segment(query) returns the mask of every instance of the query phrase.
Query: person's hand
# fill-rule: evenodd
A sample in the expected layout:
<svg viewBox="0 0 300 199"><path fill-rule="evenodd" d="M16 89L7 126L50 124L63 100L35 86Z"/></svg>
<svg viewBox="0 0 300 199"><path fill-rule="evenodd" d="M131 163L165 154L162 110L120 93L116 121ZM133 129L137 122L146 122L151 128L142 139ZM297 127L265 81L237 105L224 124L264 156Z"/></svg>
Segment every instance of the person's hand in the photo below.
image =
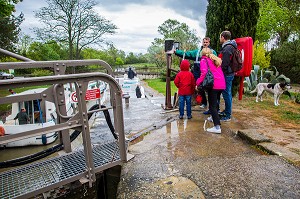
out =
<svg viewBox="0 0 300 199"><path fill-rule="evenodd" d="M197 92L198 90L198 86L196 84L195 89Z"/></svg>

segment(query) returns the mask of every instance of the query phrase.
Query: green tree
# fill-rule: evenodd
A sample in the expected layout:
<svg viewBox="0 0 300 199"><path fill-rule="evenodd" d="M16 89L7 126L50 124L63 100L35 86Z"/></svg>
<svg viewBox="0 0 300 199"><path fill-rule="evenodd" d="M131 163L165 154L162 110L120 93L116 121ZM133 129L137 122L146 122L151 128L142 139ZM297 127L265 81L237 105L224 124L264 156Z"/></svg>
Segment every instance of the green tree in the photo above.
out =
<svg viewBox="0 0 300 199"><path fill-rule="evenodd" d="M133 52L130 52L126 57L126 64L132 64L139 63L139 61L137 57L138 56L135 56Z"/></svg>
<svg viewBox="0 0 300 199"><path fill-rule="evenodd" d="M218 51L220 50L219 39L220 33L225 30L230 30L233 39L236 38L248 36L252 37L255 42L256 26L259 15L259 5L258 0L234 0L230 1L224 0L208 0L208 4L206 16L206 26L207 28L206 35L211 38L211 46Z"/></svg>
<svg viewBox="0 0 300 199"><path fill-rule="evenodd" d="M23 16L22 12L19 16L14 16L13 13L15 10L15 5L20 1L18 0L0 0L0 48L2 48L11 51L15 51L15 46L13 46L17 43L18 39L18 36L20 32L20 27L19 27L23 20ZM3 57L2 53L0 56Z"/></svg>
<svg viewBox="0 0 300 199"><path fill-rule="evenodd" d="M103 36L107 34L114 34L117 27L108 20L103 17L99 16L93 9L97 4L94 0L46 0L48 7L43 7L35 13L35 16L41 20L44 23L45 27L40 28L36 28L35 31L37 33L38 37L44 40L54 40L54 41L67 43L69 51L69 59L80 59L80 53L83 48L93 45L102 45L105 41Z"/></svg>
<svg viewBox="0 0 300 199"><path fill-rule="evenodd" d="M23 56L27 57L27 53L31 44L33 43L33 38L28 35L24 35L20 37L19 42L17 46L18 55L19 54Z"/></svg>
<svg viewBox="0 0 300 199"><path fill-rule="evenodd" d="M41 61L60 60L65 59L67 55L66 51L56 42L54 41L49 41L45 43L37 42L33 42L30 46L27 51L27 54L28 58L29 58L36 61Z"/></svg>
<svg viewBox="0 0 300 199"><path fill-rule="evenodd" d="M254 50L253 65L259 65L261 69L262 68L266 68L270 67L270 61L271 59L270 54L266 54L265 46L264 48L265 43L257 41L254 44Z"/></svg>
<svg viewBox="0 0 300 199"><path fill-rule="evenodd" d="M124 60L123 62L122 58L118 57L116 59L115 65L118 66L124 65Z"/></svg>
<svg viewBox="0 0 300 199"><path fill-rule="evenodd" d="M111 66L114 66L115 64L115 59L109 52L109 50L104 51L102 50L98 50L91 48L85 48L84 50L83 48L82 55L83 59L98 59L102 60L106 62Z"/></svg>
<svg viewBox="0 0 300 199"><path fill-rule="evenodd" d="M164 49L164 41L169 38L171 38L178 42L180 42L182 50L183 49L193 49L197 48L197 47L200 42L200 41L196 34L196 31L190 28L187 24L183 23L180 23L180 22L176 20L168 19L163 24L158 27L158 31L162 36L162 38L155 38L151 45L148 49L149 56L152 60L150 61L157 64L156 65L160 67L165 65L166 61L166 59ZM178 65L178 60L174 60L173 64Z"/></svg>
<svg viewBox="0 0 300 199"><path fill-rule="evenodd" d="M195 48L199 43L199 39L196 34L196 30L192 29L192 31L186 23L180 23L180 22L176 20L168 19L163 24L158 27L158 32L164 37L161 39L157 38L155 39L155 43L160 44L164 44L165 39L170 38L174 39L176 41L181 43L181 48L186 49Z"/></svg>
<svg viewBox="0 0 300 199"><path fill-rule="evenodd" d="M280 73L290 78L292 83L295 83L300 84L300 78L299 80L300 72L300 41L298 38L297 40L288 42L284 42L281 47L271 51L271 65L276 67Z"/></svg>
<svg viewBox="0 0 300 199"><path fill-rule="evenodd" d="M285 42L287 42L290 36L299 36L300 22L299 17L300 19L300 14L299 10L300 6L300 1L294 0L260 0L260 15L257 26L257 31L256 35L258 40L263 42L267 42L271 40L273 44L275 40L276 46L280 46Z"/></svg>
<svg viewBox="0 0 300 199"><path fill-rule="evenodd" d="M18 0L0 0L0 8L1 6L0 14L0 18L7 17L11 15L15 10L15 4L16 4L20 1Z"/></svg>
<svg viewBox="0 0 300 199"><path fill-rule="evenodd" d="M106 50L106 52L108 55L108 56L112 58L111 66L114 66L116 61L117 61L117 59L118 57L122 59L123 60L127 59L125 58L126 56L124 51L120 50L117 49L114 45L110 44L108 50Z"/></svg>
<svg viewBox="0 0 300 199"><path fill-rule="evenodd" d="M156 45L152 44L148 49L147 51L148 51L150 63L156 63L154 64L158 67L161 67L166 66L166 54L165 56L164 48L162 46L158 45Z"/></svg>

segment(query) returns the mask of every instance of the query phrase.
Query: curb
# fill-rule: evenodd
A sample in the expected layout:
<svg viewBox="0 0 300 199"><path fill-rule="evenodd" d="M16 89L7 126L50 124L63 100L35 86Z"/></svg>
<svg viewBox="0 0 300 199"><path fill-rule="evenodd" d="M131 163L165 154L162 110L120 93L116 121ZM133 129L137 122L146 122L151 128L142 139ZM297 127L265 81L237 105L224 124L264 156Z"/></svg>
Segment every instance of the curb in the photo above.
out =
<svg viewBox="0 0 300 199"><path fill-rule="evenodd" d="M237 133L238 136L247 141L251 144L256 145L263 142L271 142L271 139L270 139L261 133L258 132L257 129L247 129L243 130L238 130Z"/></svg>
<svg viewBox="0 0 300 199"><path fill-rule="evenodd" d="M242 139L247 141L248 142L253 145L256 145L260 150L265 151L270 154L273 155L277 155L284 158L285 159L289 162L298 166L300 166L300 154L294 152L277 144L272 142L273 141L261 133L257 131L259 129L246 129L244 130L239 130L237 131L237 135Z"/></svg>

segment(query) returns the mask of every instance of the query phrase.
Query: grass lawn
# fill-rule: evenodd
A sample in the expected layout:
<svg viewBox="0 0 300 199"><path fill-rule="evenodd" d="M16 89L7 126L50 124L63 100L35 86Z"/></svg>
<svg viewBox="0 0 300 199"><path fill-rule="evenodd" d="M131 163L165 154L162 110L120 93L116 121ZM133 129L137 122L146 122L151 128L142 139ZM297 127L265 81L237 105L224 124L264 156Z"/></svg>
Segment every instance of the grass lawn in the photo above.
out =
<svg viewBox="0 0 300 199"><path fill-rule="evenodd" d="M243 100L241 101L236 100L236 101L232 103L237 103L242 107L246 109L254 111L254 113L258 115L257 117L262 116L267 116L273 119L276 123L277 124L287 124L300 126L300 104L297 104L296 102L285 95L282 95L279 100L280 106L274 106L274 102L273 104L274 99L272 95L266 93L265 95L264 93L264 100L261 102L255 102L255 96L245 95L243 96ZM249 118L253 117L249 114Z"/></svg>
<svg viewBox="0 0 300 199"><path fill-rule="evenodd" d="M147 80L143 80L148 83L149 86L160 93L164 95L166 94L166 82L161 79L149 79ZM177 88L174 83L173 81L170 82L171 86L171 95L174 95L175 92L177 92Z"/></svg>

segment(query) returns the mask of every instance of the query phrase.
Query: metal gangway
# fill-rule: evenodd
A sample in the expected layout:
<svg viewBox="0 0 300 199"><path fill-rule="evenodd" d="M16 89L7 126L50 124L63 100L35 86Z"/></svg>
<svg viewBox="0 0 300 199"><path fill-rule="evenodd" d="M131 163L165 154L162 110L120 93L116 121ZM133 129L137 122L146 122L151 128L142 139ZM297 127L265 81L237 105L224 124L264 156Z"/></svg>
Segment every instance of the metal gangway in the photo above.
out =
<svg viewBox="0 0 300 199"><path fill-rule="evenodd" d="M0 199L17 198L29 198L78 180L83 183L89 183L90 188L96 180L96 173L101 172L107 169L123 163L127 161L127 142L125 139L122 100L122 92L120 87L116 81L111 75L99 72L63 75L67 66L77 66L98 65L106 67L108 73L112 74L111 67L105 62L101 60L47 61L37 61L37 62L25 60L29 62L10 62L0 63L0 69L37 68L53 68L55 75L51 76L25 78L0 81L0 89L11 89L21 87L46 85L50 85L48 88L40 93L30 94L21 97L12 95L0 98L0 104L6 104L28 100L36 100L47 101L55 103L58 120L57 124L39 129L27 131L17 134L8 135L0 137L0 144L4 144L10 142L50 132L60 132L64 148L65 154L5 171L0 173ZM115 131L118 135L118 139L110 141L94 146L92 146L89 127L88 115L97 112L109 109L113 109L113 119ZM85 96L89 81L98 80L108 83L110 88L110 101L111 107L100 108L96 110L88 111ZM72 115L67 115L66 110L63 84L71 84L75 85L79 111ZM83 150L72 151L70 141L69 130L76 130L81 131L83 142Z"/></svg>

